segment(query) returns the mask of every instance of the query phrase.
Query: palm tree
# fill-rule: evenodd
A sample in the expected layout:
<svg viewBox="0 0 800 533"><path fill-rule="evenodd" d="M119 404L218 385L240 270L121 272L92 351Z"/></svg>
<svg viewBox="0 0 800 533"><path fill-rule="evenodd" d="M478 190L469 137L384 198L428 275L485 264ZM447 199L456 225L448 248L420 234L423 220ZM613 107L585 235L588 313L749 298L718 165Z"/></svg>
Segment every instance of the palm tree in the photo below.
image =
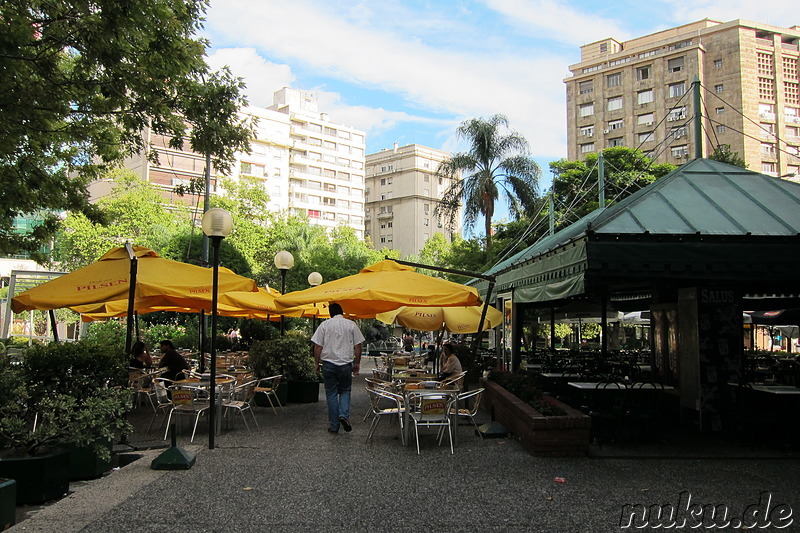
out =
<svg viewBox="0 0 800 533"><path fill-rule="evenodd" d="M517 218L533 210L537 195L537 183L541 172L539 167L530 155L527 141L518 133L508 130L508 119L503 115L497 114L486 120L480 118L463 121L457 130L458 138L469 140L470 146L469 152L457 153L441 163L437 171L437 175L451 180L451 184L444 194L436 209L438 214L444 217L449 228L454 227L463 201L464 209L464 226L471 229L479 216L483 216L485 221L485 250L489 251L491 244L491 225L496 203L502 192L508 203L510 213Z"/></svg>

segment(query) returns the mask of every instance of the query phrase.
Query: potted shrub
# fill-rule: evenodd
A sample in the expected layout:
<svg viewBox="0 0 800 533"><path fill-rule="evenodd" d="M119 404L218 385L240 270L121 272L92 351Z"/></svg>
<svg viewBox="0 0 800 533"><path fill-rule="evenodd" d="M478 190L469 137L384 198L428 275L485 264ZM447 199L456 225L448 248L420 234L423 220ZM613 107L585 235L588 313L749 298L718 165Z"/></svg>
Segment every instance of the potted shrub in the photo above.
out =
<svg viewBox="0 0 800 533"><path fill-rule="evenodd" d="M488 378L481 378L481 385L484 389L485 404L489 407L493 418L505 426L522 444L532 455L549 456L579 456L586 455L589 449L591 421L588 416L540 391L530 375L504 372L492 372Z"/></svg>
<svg viewBox="0 0 800 533"><path fill-rule="evenodd" d="M18 503L38 503L66 494L70 479L86 479L98 476L110 468L112 438L132 429L125 418L130 402L130 393L124 376L127 364L122 356L85 342L37 346L26 352L21 365L13 366L6 360L0 362L0 469L0 475L17 480ZM79 462L71 462L69 447L78 450L79 455L89 453L92 459L87 471Z"/></svg>
<svg viewBox="0 0 800 533"><path fill-rule="evenodd" d="M286 332L285 336L265 341L254 341L250 347L249 356L250 365L257 377L267 377L279 374L284 375L287 386L287 401L294 403L318 402L320 375L314 364L314 360L311 352L309 336L300 331L292 330Z"/></svg>

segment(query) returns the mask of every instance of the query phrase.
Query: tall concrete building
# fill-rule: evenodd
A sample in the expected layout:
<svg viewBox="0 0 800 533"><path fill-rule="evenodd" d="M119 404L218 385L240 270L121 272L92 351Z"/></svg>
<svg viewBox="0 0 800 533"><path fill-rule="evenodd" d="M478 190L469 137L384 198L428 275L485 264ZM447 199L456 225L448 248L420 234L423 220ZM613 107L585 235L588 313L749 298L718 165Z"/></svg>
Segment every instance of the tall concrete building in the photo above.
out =
<svg viewBox="0 0 800 533"><path fill-rule="evenodd" d="M343 224L351 226L360 238L364 236L365 135L363 131L330 121L329 116L317 110L317 98L313 92L284 88L274 93L274 105L268 108L290 117L289 177L287 207L291 213L306 213L313 223L330 228Z"/></svg>
<svg viewBox="0 0 800 533"><path fill-rule="evenodd" d="M800 97L798 93L798 47L800 27L784 28L742 20L721 22L707 19L623 42L610 38L581 46L581 62L570 66L571 76L565 79L567 94L568 159L575 160L613 145L639 148L659 162L680 164L696 156L692 119L695 111L691 89L693 79L700 78L702 103L703 155L708 156L716 145L726 144L746 160L750 169L776 176L800 176Z"/></svg>
<svg viewBox="0 0 800 533"><path fill-rule="evenodd" d="M449 232L434 215L436 205L450 185L450 180L434 176L440 162L450 157L449 153L415 144L400 147L395 143L393 148L366 155L365 220L366 233L376 248L387 247L399 250L404 256L417 255L431 236L436 233L441 233L449 240L461 233L461 222Z"/></svg>
<svg viewBox="0 0 800 533"><path fill-rule="evenodd" d="M365 137L363 131L330 121L328 115L317 110L317 97L309 91L284 88L275 92L272 106L268 109L253 107L243 110L244 114L258 118L258 122L249 153L235 153L236 159L228 177L235 180L245 176L259 180L270 197L269 210L307 214L312 222L330 228L343 223L353 227L359 237L364 236L364 177ZM176 186L189 183L193 179L203 179L206 165L204 156L191 151L187 141L181 149L171 149L167 138L145 130L146 141L158 155L158 162L154 163L141 155L128 159L125 166L160 188L167 199L202 206L202 199L195 195L179 197L173 192ZM108 194L111 183L100 181L92 184L90 194L95 198ZM221 193L217 185L217 169L211 168L211 194Z"/></svg>

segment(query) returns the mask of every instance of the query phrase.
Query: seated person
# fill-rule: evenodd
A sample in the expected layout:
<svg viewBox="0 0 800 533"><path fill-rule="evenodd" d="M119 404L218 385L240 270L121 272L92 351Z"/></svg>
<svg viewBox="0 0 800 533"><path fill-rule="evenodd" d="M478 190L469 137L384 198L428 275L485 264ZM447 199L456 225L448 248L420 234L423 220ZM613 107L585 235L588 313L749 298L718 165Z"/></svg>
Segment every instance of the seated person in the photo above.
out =
<svg viewBox="0 0 800 533"><path fill-rule="evenodd" d="M143 341L136 341L131 348L131 358L129 364L130 369L131 368L143 369L152 367L152 359Z"/></svg>
<svg viewBox="0 0 800 533"><path fill-rule="evenodd" d="M160 350L163 354L158 367L167 367L167 371L164 372L161 377L174 381L185 379L185 375L183 371L190 368L188 363L183 356L176 351L173 343L169 340L162 340L160 343Z"/></svg>
<svg viewBox="0 0 800 533"><path fill-rule="evenodd" d="M439 375L440 380L446 379L461 373L462 371L462 367L460 361L454 352L452 344L448 343L442 344L442 355L440 361L441 367L441 371Z"/></svg>

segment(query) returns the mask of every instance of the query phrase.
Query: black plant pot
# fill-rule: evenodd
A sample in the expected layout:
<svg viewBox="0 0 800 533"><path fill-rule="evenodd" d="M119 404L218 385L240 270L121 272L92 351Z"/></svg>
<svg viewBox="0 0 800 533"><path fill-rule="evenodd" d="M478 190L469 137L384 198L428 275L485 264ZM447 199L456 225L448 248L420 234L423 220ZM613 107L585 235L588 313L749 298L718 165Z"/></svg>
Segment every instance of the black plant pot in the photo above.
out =
<svg viewBox="0 0 800 533"><path fill-rule="evenodd" d="M320 381L288 381L288 401L291 403L310 403L319 401L319 397Z"/></svg>
<svg viewBox="0 0 800 533"><path fill-rule="evenodd" d="M99 477L111 469L111 457L107 460L102 460L92 446L82 446L70 445L65 447L70 453L70 480L73 481L94 479ZM110 439L102 439L101 446L105 447L110 453L112 449L112 443Z"/></svg>
<svg viewBox="0 0 800 533"><path fill-rule="evenodd" d="M16 516L16 505L17 501L16 490L16 481L13 479L0 478L0 531L4 531L15 524Z"/></svg>
<svg viewBox="0 0 800 533"><path fill-rule="evenodd" d="M69 452L65 450L57 450L50 453L32 456L14 457L0 457L0 477L10 478L16 480L17 486L17 504L36 504L64 496L69 490L70 467Z"/></svg>

